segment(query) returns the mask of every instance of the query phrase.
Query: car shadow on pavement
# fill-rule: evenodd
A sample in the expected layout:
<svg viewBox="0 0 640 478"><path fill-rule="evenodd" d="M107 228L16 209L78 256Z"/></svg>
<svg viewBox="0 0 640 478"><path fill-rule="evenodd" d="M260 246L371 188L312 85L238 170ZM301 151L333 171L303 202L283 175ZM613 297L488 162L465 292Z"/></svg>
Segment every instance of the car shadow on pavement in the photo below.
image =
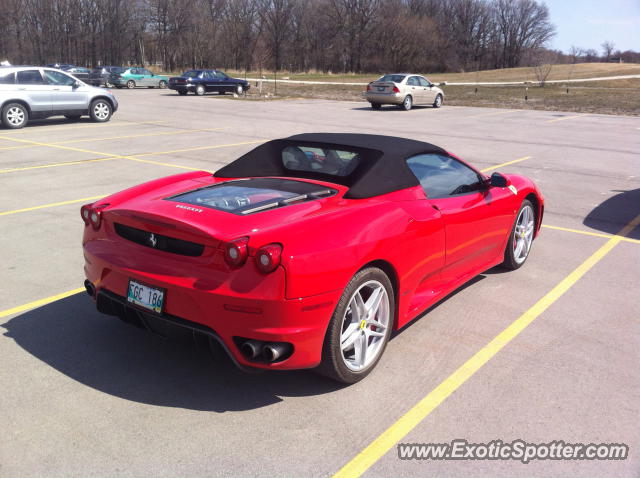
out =
<svg viewBox="0 0 640 478"><path fill-rule="evenodd" d="M589 213L584 219L583 224L588 227L596 230L611 234L616 234L640 213L640 188L626 191L613 190L620 193L609 198L600 204ZM626 236L635 239L640 239L640 228L637 227Z"/></svg>
<svg viewBox="0 0 640 478"><path fill-rule="evenodd" d="M76 119L71 120L63 117L62 118L56 117L57 118L36 119L30 120L23 130L28 130L32 128L47 126L60 125L83 124L97 124L88 117L83 117ZM0 134L16 130L7 128L0 127Z"/></svg>
<svg viewBox="0 0 640 478"><path fill-rule="evenodd" d="M352 111L369 111L378 113L383 112L393 111L398 112L403 110L397 106L393 105L384 105L378 110L372 110L371 106L367 106L357 107L351 108ZM417 110L421 110L434 109L433 107L426 105L428 106L421 105L419 106L413 105L410 111Z"/></svg>
<svg viewBox="0 0 640 478"><path fill-rule="evenodd" d="M23 349L59 372L77 381L102 392L125 399L152 405L216 412L235 411L254 409L281 402L281 396L310 396L333 392L344 386L309 371L293 371L253 373L240 372L229 360L213 361L209 354L198 352L192 341L184 342L163 338L126 324L114 317L103 315L96 311L93 302L82 293L21 314L2 325L6 330L4 336L14 340Z"/></svg>

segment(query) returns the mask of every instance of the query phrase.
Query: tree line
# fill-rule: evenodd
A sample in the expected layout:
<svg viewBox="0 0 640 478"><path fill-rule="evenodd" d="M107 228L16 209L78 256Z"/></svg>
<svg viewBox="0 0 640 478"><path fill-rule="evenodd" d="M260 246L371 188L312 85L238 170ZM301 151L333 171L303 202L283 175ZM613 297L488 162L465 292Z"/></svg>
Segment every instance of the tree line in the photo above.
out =
<svg viewBox="0 0 640 478"><path fill-rule="evenodd" d="M0 37L0 59L7 59L14 64L43 64L61 62L90 66L109 65L156 65L167 71L201 67L249 70L360 72L413 70L418 71L463 71L520 66L533 63L532 56L542 49L555 32L546 5L536 0L0 0L0 9L3 13L3 31Z"/></svg>

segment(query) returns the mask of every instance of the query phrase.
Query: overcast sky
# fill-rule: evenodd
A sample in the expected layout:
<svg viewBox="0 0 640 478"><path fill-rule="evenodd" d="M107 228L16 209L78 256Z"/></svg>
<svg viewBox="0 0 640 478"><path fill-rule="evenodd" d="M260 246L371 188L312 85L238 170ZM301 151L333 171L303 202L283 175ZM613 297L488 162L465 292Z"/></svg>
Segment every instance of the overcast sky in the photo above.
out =
<svg viewBox="0 0 640 478"><path fill-rule="evenodd" d="M557 34L551 42L550 47L567 52L572 45L587 49L592 48L601 53L600 45L607 40L612 41L617 49L624 51L629 49L640 51L640 0L544 0L550 11L550 18L557 28Z"/></svg>

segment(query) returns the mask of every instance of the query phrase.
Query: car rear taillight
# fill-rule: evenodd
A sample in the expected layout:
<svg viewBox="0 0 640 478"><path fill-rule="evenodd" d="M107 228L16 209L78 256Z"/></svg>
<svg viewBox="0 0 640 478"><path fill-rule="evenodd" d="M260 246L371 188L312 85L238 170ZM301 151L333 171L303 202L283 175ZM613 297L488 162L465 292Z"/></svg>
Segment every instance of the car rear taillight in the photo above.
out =
<svg viewBox="0 0 640 478"><path fill-rule="evenodd" d="M367 91L370 91L372 89L371 84L368 84L367 87Z"/></svg>
<svg viewBox="0 0 640 478"><path fill-rule="evenodd" d="M248 255L248 245L249 237L242 237L229 242L224 247L224 258L227 265L233 269L239 268L246 262Z"/></svg>
<svg viewBox="0 0 640 478"><path fill-rule="evenodd" d="M282 245L274 243L263 246L256 251L256 265L260 272L267 274L274 271L281 263Z"/></svg>
<svg viewBox="0 0 640 478"><path fill-rule="evenodd" d="M91 225L95 230L99 229L101 224L102 218L101 213L101 209L109 204L102 204L95 207L91 204L86 204L81 207L81 216L86 226Z"/></svg>
<svg viewBox="0 0 640 478"><path fill-rule="evenodd" d="M397 86L394 85L393 90L391 90L395 93L400 93L400 91Z"/></svg>

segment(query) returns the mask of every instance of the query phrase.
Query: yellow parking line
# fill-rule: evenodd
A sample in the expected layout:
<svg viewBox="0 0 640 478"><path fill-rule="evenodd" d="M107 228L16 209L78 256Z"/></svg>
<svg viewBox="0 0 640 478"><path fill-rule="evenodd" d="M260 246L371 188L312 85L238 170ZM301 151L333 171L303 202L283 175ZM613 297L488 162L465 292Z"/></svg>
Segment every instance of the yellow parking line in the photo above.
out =
<svg viewBox="0 0 640 478"><path fill-rule="evenodd" d="M8 309L0 311L0 318L2 318L22 312L48 304L77 294L86 290L84 287L68 291L55 295L42 299L37 300L32 302Z"/></svg>
<svg viewBox="0 0 640 478"><path fill-rule="evenodd" d="M543 228L568 232L597 237L605 238L609 239L615 236L611 234L599 233L562 227L549 225L542 225ZM640 244L640 240L626 237L622 237L621 241L627 242L636 243Z"/></svg>
<svg viewBox="0 0 640 478"><path fill-rule="evenodd" d="M2 212L0 212L0 216L10 215L25 212L41 209L59 206L77 203L83 202L87 202L99 199L105 196L103 195L99 196L96 196L79 199L46 204L32 207Z"/></svg>
<svg viewBox="0 0 640 478"><path fill-rule="evenodd" d="M79 152L105 157L107 159L122 159L166 166L180 169L197 170L202 170L202 168L197 168L167 163L139 159L140 156L165 155L180 152L184 152L209 149L214 149L251 144L262 143L268 140L258 140L243 142L183 149L182 150L164 151L155 152L130 155L123 155L99 152L55 143L46 143L23 139L15 138L9 138L0 136L0 139L33 145L54 148ZM57 163L53 165L46 165L29 167L29 169L34 169L48 167L63 166L68 163ZM4 172L12 172L13 170L4 170ZM21 170L17 167L15 170Z"/></svg>
<svg viewBox="0 0 640 478"><path fill-rule="evenodd" d="M166 151L153 152L147 153L135 154L136 157L162 155L185 152L197 151L215 149L226 147L230 147L253 144L263 143L269 140L265 139L255 140L243 142L220 145L215 145L198 147Z"/></svg>
<svg viewBox="0 0 640 478"><path fill-rule="evenodd" d="M579 118L590 115L588 114L579 114L581 115L568 116L557 118L545 121L548 123L553 123L555 122L567 120Z"/></svg>
<svg viewBox="0 0 640 478"><path fill-rule="evenodd" d="M617 234L610 239L522 315L501 332L492 340L455 371L379 436L361 452L336 473L333 477L359 477L409 433L434 410L488 362L493 357L516 337L530 324L552 305L595 265L604 257L630 232L640 224L640 214Z"/></svg>
<svg viewBox="0 0 640 478"><path fill-rule="evenodd" d="M521 162L527 160L531 158L531 156L526 156L514 160L503 163L496 165L480 170L482 173L487 172L493 170L498 169L505 166Z"/></svg>
<svg viewBox="0 0 640 478"><path fill-rule="evenodd" d="M163 166L167 166L182 169L200 171L209 171L202 168L197 168L179 165L168 163L161 162L150 160L140 159L132 156L124 158L129 160L139 162L159 165Z"/></svg>
<svg viewBox="0 0 640 478"><path fill-rule="evenodd" d="M87 163L108 161L119 158L97 158L99 159L94 159L75 161L33 166L17 168L4 169L0 169L0 174L22 171L39 169L75 165Z"/></svg>
<svg viewBox="0 0 640 478"><path fill-rule="evenodd" d="M97 128L101 129L109 127L120 127L138 125L151 125L166 124L168 121L148 121L142 122L126 121L122 120L118 121L117 120L104 124L95 123L76 125L66 123L47 125L46 127L46 131L57 131L61 129L68 130L93 128ZM27 126L26 128L18 130L7 131L3 131L3 134L17 135L33 133L37 132L39 127L31 126ZM60 128L56 128L56 126L60 126Z"/></svg>
<svg viewBox="0 0 640 478"><path fill-rule="evenodd" d="M222 131L229 128L212 128L208 129L184 130L175 131L148 133L131 135L117 136L98 138L92 138L77 140L70 140L51 143L55 145L66 144L71 144L84 142L88 142L113 140L146 137L158 136L177 135L201 132L211 132Z"/></svg>
<svg viewBox="0 0 640 478"><path fill-rule="evenodd" d="M523 110L503 110L503 111L484 113L467 116L467 118L476 118L480 117L493 116L511 113L517 112Z"/></svg>

